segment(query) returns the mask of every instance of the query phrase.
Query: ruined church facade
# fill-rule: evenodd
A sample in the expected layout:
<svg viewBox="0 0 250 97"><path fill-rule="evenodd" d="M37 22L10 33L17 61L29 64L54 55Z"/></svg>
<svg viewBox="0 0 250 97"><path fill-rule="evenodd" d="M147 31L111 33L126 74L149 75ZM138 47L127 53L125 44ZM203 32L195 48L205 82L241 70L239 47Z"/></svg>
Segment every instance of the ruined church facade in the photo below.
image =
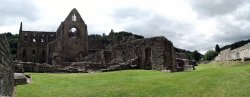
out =
<svg viewBox="0 0 250 97"><path fill-rule="evenodd" d="M19 33L19 40L17 52L17 59L20 61L25 62L44 63L55 64L59 64L62 62L74 62L78 58L85 57L88 53L88 35L87 26L76 9L74 8L69 14L63 22L62 21L56 32L33 31L23 31L22 28L22 24L21 22Z"/></svg>

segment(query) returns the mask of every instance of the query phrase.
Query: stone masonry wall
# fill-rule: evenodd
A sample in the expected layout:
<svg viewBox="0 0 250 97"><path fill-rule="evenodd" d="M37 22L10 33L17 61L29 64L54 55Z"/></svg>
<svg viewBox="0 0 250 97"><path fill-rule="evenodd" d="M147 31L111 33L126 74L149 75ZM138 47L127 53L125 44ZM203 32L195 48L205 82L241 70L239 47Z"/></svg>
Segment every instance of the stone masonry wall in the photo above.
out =
<svg viewBox="0 0 250 97"><path fill-rule="evenodd" d="M135 69L159 70L167 70L176 71L177 69L175 57L175 53L174 49L173 44L164 37L152 37L154 38L149 38L136 40L129 42L115 45L108 48L89 55L84 58L80 59L78 59L78 62L64 62L59 65L38 64L34 63L21 63L19 64L23 64L24 71L27 72L78 72L107 71L114 71L118 70Z"/></svg>
<svg viewBox="0 0 250 97"><path fill-rule="evenodd" d="M138 64L140 69L144 69L163 70L167 69L169 70L173 70L173 72L176 68L175 61L175 54L173 46L173 44L164 37L151 37L153 38L149 38L138 40L132 41L128 43L116 45L116 46L111 47L112 55L112 60L111 62L119 63L122 62L129 60L138 58L139 62Z"/></svg>
<svg viewBox="0 0 250 97"><path fill-rule="evenodd" d="M45 63L46 61L46 56L48 55L47 53L47 49L46 45L50 42L56 39L56 33L54 32L48 32L30 31L21 31L20 29L19 37L19 41L17 51L17 58L19 61L28 62Z"/></svg>
<svg viewBox="0 0 250 97"><path fill-rule="evenodd" d="M108 48L105 51L103 50L85 57L84 61L89 62L95 63L112 64L131 63L130 65L134 65L138 67L136 68L143 69L164 70L168 69L169 70L175 71L176 70L175 57L175 53L174 49L173 44L164 37L155 37L151 38L148 38L144 39L136 40L129 42L115 45Z"/></svg>
<svg viewBox="0 0 250 97"><path fill-rule="evenodd" d="M12 61L13 62L11 58L9 49L9 45L7 41L7 39L5 35L0 35L0 97L5 96L11 96L13 94L14 86L14 74L13 65Z"/></svg>
<svg viewBox="0 0 250 97"><path fill-rule="evenodd" d="M230 48L222 51L220 53L215 59L215 60L220 61L225 61L240 60L246 60L250 59L250 43L249 43L245 45L236 49L230 50Z"/></svg>

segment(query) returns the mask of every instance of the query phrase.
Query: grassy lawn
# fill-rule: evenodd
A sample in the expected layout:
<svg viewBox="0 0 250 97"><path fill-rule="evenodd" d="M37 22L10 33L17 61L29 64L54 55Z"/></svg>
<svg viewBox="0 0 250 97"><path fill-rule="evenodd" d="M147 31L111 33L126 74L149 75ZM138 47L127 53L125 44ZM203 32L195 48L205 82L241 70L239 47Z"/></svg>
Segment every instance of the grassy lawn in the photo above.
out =
<svg viewBox="0 0 250 97"><path fill-rule="evenodd" d="M157 71L147 70L128 70L111 72L99 73L76 73L64 74L42 73L30 73L33 79L33 83L28 85L22 85L17 87L17 97L250 97L250 62L244 62L218 63L212 62L214 63L199 65L195 71L187 72L166 73Z"/></svg>

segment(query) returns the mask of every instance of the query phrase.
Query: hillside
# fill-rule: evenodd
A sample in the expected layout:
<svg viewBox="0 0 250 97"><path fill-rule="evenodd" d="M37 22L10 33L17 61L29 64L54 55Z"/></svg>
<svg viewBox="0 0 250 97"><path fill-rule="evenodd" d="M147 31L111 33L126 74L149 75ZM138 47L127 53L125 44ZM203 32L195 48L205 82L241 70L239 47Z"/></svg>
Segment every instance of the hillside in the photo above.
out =
<svg viewBox="0 0 250 97"><path fill-rule="evenodd" d="M227 61L242 60L249 60L250 58L250 39L246 40L244 40L233 43L234 44L227 45L221 48L219 53L218 56L215 57L215 60L220 61Z"/></svg>
<svg viewBox="0 0 250 97"><path fill-rule="evenodd" d="M222 50L220 51L230 48L230 50L232 50L240 47L248 43L250 43L250 39L246 40L242 40L228 45L226 45L220 49Z"/></svg>

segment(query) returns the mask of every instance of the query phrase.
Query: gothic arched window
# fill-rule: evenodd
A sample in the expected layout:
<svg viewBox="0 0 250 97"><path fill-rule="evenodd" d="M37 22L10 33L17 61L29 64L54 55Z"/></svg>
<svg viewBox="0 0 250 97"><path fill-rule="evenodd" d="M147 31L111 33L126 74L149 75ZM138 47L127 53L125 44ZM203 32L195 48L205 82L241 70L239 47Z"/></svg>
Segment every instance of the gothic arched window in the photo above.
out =
<svg viewBox="0 0 250 97"><path fill-rule="evenodd" d="M72 16L72 21L76 21L77 19L76 15L74 13Z"/></svg>
<svg viewBox="0 0 250 97"><path fill-rule="evenodd" d="M27 34L24 34L24 41L27 41L28 39L28 38Z"/></svg>

